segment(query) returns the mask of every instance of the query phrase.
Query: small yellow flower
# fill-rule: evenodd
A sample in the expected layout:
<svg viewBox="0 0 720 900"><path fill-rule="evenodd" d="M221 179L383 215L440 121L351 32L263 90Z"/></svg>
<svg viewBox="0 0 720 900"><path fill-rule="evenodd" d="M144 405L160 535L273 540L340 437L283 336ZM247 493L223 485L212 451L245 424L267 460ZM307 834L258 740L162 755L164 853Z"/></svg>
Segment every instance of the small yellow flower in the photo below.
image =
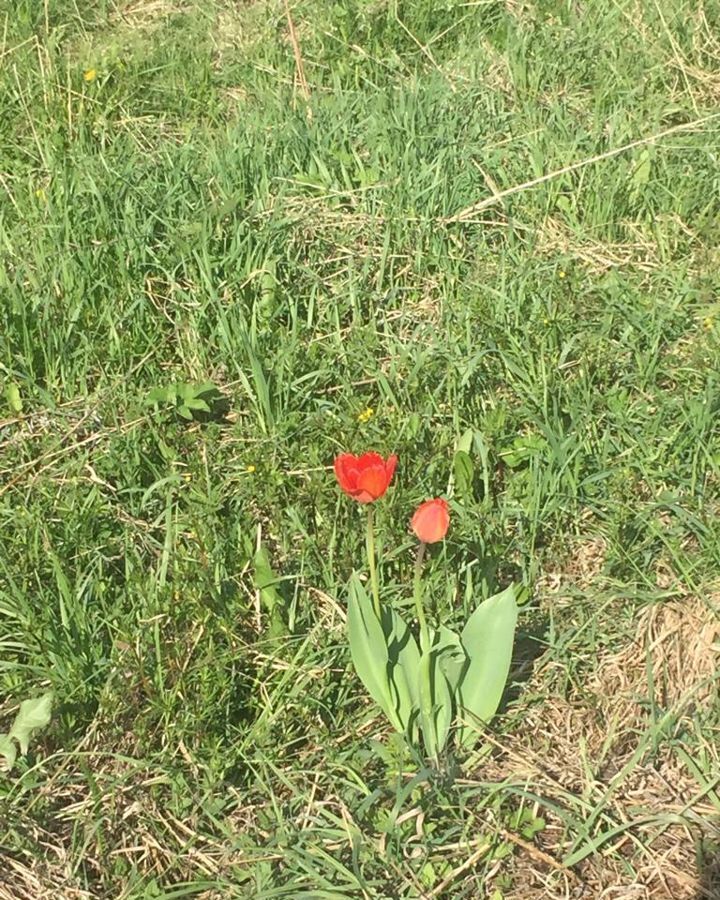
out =
<svg viewBox="0 0 720 900"><path fill-rule="evenodd" d="M85 82L89 83L95 80L97 76L97 72L95 68L91 68L84 71L83 76Z"/></svg>
<svg viewBox="0 0 720 900"><path fill-rule="evenodd" d="M560 270L558 274L558 276L560 279L564 279L566 277L566 273L564 270Z"/></svg>
<svg viewBox="0 0 720 900"><path fill-rule="evenodd" d="M246 470L245 471L249 474L255 473L256 471L256 466L252 464L250 464L246 466Z"/></svg>
<svg viewBox="0 0 720 900"><path fill-rule="evenodd" d="M714 322L712 316L708 316L703 319L703 325L704 329L710 331L713 327Z"/></svg>
<svg viewBox="0 0 720 900"><path fill-rule="evenodd" d="M192 478L192 474L188 472L189 473L185 473L183 477L184 477L185 482L190 482Z"/></svg>
<svg viewBox="0 0 720 900"><path fill-rule="evenodd" d="M365 423L369 421L374 415L374 409L368 406L366 409L359 413L357 417L357 421L361 423Z"/></svg>
<svg viewBox="0 0 720 900"><path fill-rule="evenodd" d="M36 198L44 203L46 200L46 194L45 189L41 187L35 190L35 194Z"/></svg>

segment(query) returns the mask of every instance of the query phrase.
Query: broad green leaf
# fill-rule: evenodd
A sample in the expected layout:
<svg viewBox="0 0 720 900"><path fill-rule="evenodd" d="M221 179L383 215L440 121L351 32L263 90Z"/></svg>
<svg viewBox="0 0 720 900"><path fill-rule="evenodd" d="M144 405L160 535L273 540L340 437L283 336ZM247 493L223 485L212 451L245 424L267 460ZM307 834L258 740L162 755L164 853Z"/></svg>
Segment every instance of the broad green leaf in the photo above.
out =
<svg viewBox="0 0 720 900"><path fill-rule="evenodd" d="M477 725L489 721L496 712L502 696L510 667L517 616L517 607L514 587L510 586L504 591L483 601L469 618L461 635L461 643L467 655L469 662L460 682L458 692L458 709L463 722L459 735L460 745L470 748L478 735Z"/></svg>
<svg viewBox="0 0 720 900"><path fill-rule="evenodd" d="M442 752L446 744L453 717L453 695L440 663L441 654L437 647L432 650L433 660L432 674L433 678L433 692L434 706L433 710L435 737L438 753Z"/></svg>
<svg viewBox="0 0 720 900"><path fill-rule="evenodd" d="M267 632L269 639L274 639L284 637L290 634L290 630L281 610L280 606L275 606L270 613L270 618L269 627Z"/></svg>
<svg viewBox="0 0 720 900"><path fill-rule="evenodd" d="M373 607L372 602L356 574L350 578L347 624L351 655L356 672L370 695L380 707L396 729L402 733L404 729L395 709L388 677L388 666L389 660L385 634Z"/></svg>
<svg viewBox="0 0 720 900"><path fill-rule="evenodd" d="M212 217L220 221L224 219L236 209L240 201L242 195L239 193L235 195L230 195L222 201L218 200L210 206L209 211Z"/></svg>
<svg viewBox="0 0 720 900"><path fill-rule="evenodd" d="M652 164L651 155L649 150L646 148L640 152L637 164L632 173L632 181L633 185L636 189L646 186L650 179Z"/></svg>
<svg viewBox="0 0 720 900"><path fill-rule="evenodd" d="M473 445L474 433L473 429L467 429L456 441L452 467L448 482L448 494L452 495L455 491L462 497L468 497L468 488L472 485L473 473L473 464L470 455Z"/></svg>
<svg viewBox="0 0 720 900"><path fill-rule="evenodd" d="M539 455L547 449L547 439L541 434L533 433L516 436L510 447L503 450L500 455L504 464L512 468L518 467L528 463L533 458Z"/></svg>
<svg viewBox="0 0 720 900"><path fill-rule="evenodd" d="M282 604L282 597L275 585L279 583L280 579L273 571L266 548L261 545L256 552L253 559L254 569L254 581L255 587L260 593L261 604L268 613L272 612L276 605Z"/></svg>
<svg viewBox="0 0 720 900"><path fill-rule="evenodd" d="M448 648L443 649L437 642L421 655L419 665L419 684L420 722L427 754L436 760L444 748L453 716L453 695L447 678L440 663L442 657Z"/></svg>
<svg viewBox="0 0 720 900"><path fill-rule="evenodd" d="M431 862L427 862L421 868L419 877L422 884L425 888L432 888L438 880L436 871Z"/></svg>
<svg viewBox="0 0 720 900"><path fill-rule="evenodd" d="M11 771L17 756L17 751L15 742L6 734L0 734L0 755L4 760L4 762L0 769L7 771Z"/></svg>
<svg viewBox="0 0 720 900"><path fill-rule="evenodd" d="M214 397L221 394L221 393L215 384L210 381L206 381L193 386L194 395L197 397L203 397L207 395L211 395Z"/></svg>
<svg viewBox="0 0 720 900"><path fill-rule="evenodd" d="M411 735L419 705L418 684L420 655L416 641L409 628L400 615L393 608L386 608L383 614L383 627L386 637L388 649L390 682L393 689L396 711L406 731Z"/></svg>
<svg viewBox="0 0 720 900"><path fill-rule="evenodd" d="M15 382L9 382L5 389L5 396L8 404L12 412L18 414L22 412L23 408L23 404L18 386Z"/></svg>
<svg viewBox="0 0 720 900"><path fill-rule="evenodd" d="M455 453L453 463L453 470L455 489L461 498L466 499L471 499L474 473L474 468L472 460L470 456L467 452L460 450Z"/></svg>
<svg viewBox="0 0 720 900"><path fill-rule="evenodd" d="M455 448L456 452L462 452L469 455L473 445L475 434L473 429L469 427L458 440Z"/></svg>
<svg viewBox="0 0 720 900"><path fill-rule="evenodd" d="M199 397L190 397L185 400L184 405L188 410L197 410L207 412L211 412L210 407L207 402L198 396Z"/></svg>
<svg viewBox="0 0 720 900"><path fill-rule="evenodd" d="M275 309L278 285L277 274L277 260L273 258L268 258L264 262L260 279L260 299L259 310L264 318L269 318Z"/></svg>
<svg viewBox="0 0 720 900"><path fill-rule="evenodd" d="M268 634L271 638L281 637L290 633L285 619L287 614L285 601L276 586L282 580L273 571L266 548L262 545L253 556L254 572L254 584L260 595L261 606L269 616L270 620Z"/></svg>
<svg viewBox="0 0 720 900"><path fill-rule="evenodd" d="M8 760L7 747L7 742L11 743L13 739L18 742L22 754L27 753L30 739L36 730L46 726L50 722L53 696L50 692L40 697L24 701L20 704L20 708L6 739L0 746L0 751Z"/></svg>
<svg viewBox="0 0 720 900"><path fill-rule="evenodd" d="M419 666L419 706L420 722L426 751L428 756L436 759L438 754L435 724L433 718L433 708L434 704L433 691L432 662L432 652L430 648L421 654Z"/></svg>
<svg viewBox="0 0 720 900"><path fill-rule="evenodd" d="M171 388L161 387L154 387L148 393L146 399L146 403L151 403L155 404L166 403L174 401L174 392Z"/></svg>
<svg viewBox="0 0 720 900"><path fill-rule="evenodd" d="M438 663L447 680L450 691L454 696L463 673L469 661L458 635L446 626L440 626L438 634Z"/></svg>

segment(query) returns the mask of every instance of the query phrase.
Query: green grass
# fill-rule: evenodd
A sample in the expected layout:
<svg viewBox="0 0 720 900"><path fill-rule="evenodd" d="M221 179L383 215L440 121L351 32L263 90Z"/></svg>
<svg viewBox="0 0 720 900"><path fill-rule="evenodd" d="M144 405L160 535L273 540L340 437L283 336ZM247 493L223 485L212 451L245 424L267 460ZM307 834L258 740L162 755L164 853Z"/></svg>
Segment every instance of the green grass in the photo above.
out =
<svg viewBox="0 0 720 900"><path fill-rule="evenodd" d="M554 754L542 728L564 704L599 704L601 660L630 646L642 610L671 600L712 599L720 566L720 318L719 288L720 8L716 3L480 3L299 0L292 9L311 100L302 100L283 3L0 1L0 642L0 726L9 725L20 700L53 690L54 719L11 773L0 777L0 848L11 865L0 877L0 896L92 897L540 897L525 873L547 864L515 839L534 844L533 820L547 820L536 846L559 863L580 857L574 877L546 868L561 897L564 877L591 880L614 865L623 884L641 883L660 833L678 815L697 841L700 880L718 837L718 715L711 705L662 707L642 658L634 754L608 775L590 751L584 786L517 772L505 751ZM434 571L438 615L460 619L469 571L479 592L518 579L529 591L520 622L523 665L488 745L434 773L395 745L351 670L343 626L345 582L363 558L363 516L335 487L329 466L338 450L372 448L400 455L398 478L379 513L385 593L402 603L412 564L407 523L417 501L446 491L455 441L468 427L477 431L475 497L453 505L452 531ZM658 769L683 751L695 760L687 806L613 799L639 768ZM147 402L153 389L211 381L222 391L227 409L188 423L169 405ZM278 576L283 630L256 595L252 559L261 544ZM589 576L577 573L591 540L603 549ZM590 734L567 750L574 763Z"/></svg>

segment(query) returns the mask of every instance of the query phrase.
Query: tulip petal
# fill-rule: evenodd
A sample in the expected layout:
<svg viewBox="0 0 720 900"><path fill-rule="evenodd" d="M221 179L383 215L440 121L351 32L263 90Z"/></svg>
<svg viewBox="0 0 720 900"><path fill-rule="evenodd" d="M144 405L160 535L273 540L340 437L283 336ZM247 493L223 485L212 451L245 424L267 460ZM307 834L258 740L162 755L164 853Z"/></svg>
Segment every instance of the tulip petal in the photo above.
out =
<svg viewBox="0 0 720 900"><path fill-rule="evenodd" d="M357 467L361 471L372 466L380 466L384 467L386 463L383 457L377 451L367 451L356 459Z"/></svg>
<svg viewBox="0 0 720 900"><path fill-rule="evenodd" d="M372 465L360 471L357 481L357 486L358 494L356 498L362 502L369 502L377 499L383 495L387 489L388 485L388 481L384 461L381 465Z"/></svg>
<svg viewBox="0 0 720 900"><path fill-rule="evenodd" d="M334 468L337 480L340 486L345 492L352 493L357 489L358 471L358 462L357 457L352 454L344 453L335 458L334 464Z"/></svg>
<svg viewBox="0 0 720 900"><path fill-rule="evenodd" d="M411 526L419 540L425 543L434 543L444 539L449 526L449 518L448 503L443 499L437 498L423 502L416 510L411 521Z"/></svg>

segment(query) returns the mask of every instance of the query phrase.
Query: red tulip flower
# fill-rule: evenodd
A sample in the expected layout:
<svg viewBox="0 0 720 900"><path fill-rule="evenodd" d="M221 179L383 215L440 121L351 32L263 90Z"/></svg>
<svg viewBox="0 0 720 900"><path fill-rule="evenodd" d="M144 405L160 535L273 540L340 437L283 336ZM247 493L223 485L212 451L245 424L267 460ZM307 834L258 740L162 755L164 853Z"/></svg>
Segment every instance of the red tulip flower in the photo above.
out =
<svg viewBox="0 0 720 900"><path fill-rule="evenodd" d="M351 497L361 503L371 503L384 495L392 479L397 463L397 456L391 455L386 460L374 450L358 456L348 453L341 454L334 460L334 468L337 480L342 490Z"/></svg>
<svg viewBox="0 0 720 900"><path fill-rule="evenodd" d="M436 498L424 502L416 510L411 521L411 526L419 540L423 543L434 543L444 539L449 527L449 512L447 500Z"/></svg>

